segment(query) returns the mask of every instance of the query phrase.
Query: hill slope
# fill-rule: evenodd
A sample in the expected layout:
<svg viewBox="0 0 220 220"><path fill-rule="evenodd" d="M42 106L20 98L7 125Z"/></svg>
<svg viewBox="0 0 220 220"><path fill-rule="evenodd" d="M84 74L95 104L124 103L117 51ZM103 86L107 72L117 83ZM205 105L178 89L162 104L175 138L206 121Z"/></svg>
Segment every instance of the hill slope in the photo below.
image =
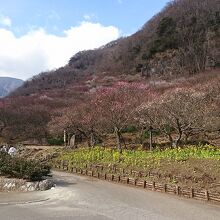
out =
<svg viewBox="0 0 220 220"><path fill-rule="evenodd" d="M4 97L6 96L13 91L19 87L23 84L23 81L19 79L7 77L0 77L0 97Z"/></svg>
<svg viewBox="0 0 220 220"><path fill-rule="evenodd" d="M148 79L154 77L173 78L195 74L211 68L219 67L220 63L220 27L220 8L218 0L175 0L168 4L163 10L144 25L141 30L129 37L116 40L98 49L80 52L72 57L67 65L54 71L42 73L27 82L12 95L29 95L40 91L47 90L65 88L71 85L80 85L89 89L99 86L110 85L116 81L124 80L125 81L140 81L143 77Z"/></svg>
<svg viewBox="0 0 220 220"><path fill-rule="evenodd" d="M199 113L207 112L207 131L219 132L219 94L220 76L219 72L220 60L220 10L219 0L176 0L171 3L144 25L142 29L130 37L119 39L95 50L83 51L73 56L67 65L54 71L41 73L25 83L8 97L0 101L0 136L7 142L14 141L35 140L39 143L44 142L49 138L56 136L62 137L64 129L72 127L79 130L87 129L88 134L84 133L87 138L92 134L91 127L93 121L89 115L94 109L90 103L96 95L101 95L99 88L105 87L118 88L127 82L136 82L130 85L141 85L140 87L145 89L146 94L137 98L143 102L153 101L156 106L157 100L166 96L166 101L170 101L170 97L179 90L186 91L196 97L207 97L208 102L204 101L205 108L198 108ZM131 100L124 97L125 99L120 98L119 102L123 100L122 107L128 103L132 104ZM183 106L176 103L171 106L175 107L180 106L180 112L186 104L184 100ZM167 119L162 111L160 123ZM94 121L105 119L99 115ZM188 116L184 111L183 116L188 120ZM107 102L106 109L108 109L111 102ZM108 128L108 120L103 128ZM199 114L191 114L192 110L190 106L190 116ZM102 125L103 120L97 124ZM106 97L100 100L106 101Z"/></svg>

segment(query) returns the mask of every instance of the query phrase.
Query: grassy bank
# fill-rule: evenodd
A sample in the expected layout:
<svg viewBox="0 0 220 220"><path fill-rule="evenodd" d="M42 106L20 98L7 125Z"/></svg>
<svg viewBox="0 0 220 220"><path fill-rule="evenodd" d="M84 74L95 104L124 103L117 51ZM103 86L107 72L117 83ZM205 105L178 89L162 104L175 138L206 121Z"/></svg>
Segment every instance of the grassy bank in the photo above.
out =
<svg viewBox="0 0 220 220"><path fill-rule="evenodd" d="M113 167L128 169L126 170L133 169L138 171L151 172L159 174L153 177L147 177L155 181L177 183L182 186L204 188L220 192L220 149L210 145L203 146L187 146L183 148L172 149L168 148L164 150L156 150L152 152L140 150L124 150L122 154L120 154L114 149L106 149L98 147L92 149L82 148L71 151L62 151L59 159L68 161L78 167L83 167L86 165L102 165L105 167Z"/></svg>
<svg viewBox="0 0 220 220"><path fill-rule="evenodd" d="M134 150L136 151L128 150L124 150L122 154L117 151L113 149L109 149L105 148L97 147L91 149L85 148L78 149L73 151L67 152L64 151L61 156L61 160L62 159L70 161L74 164L78 165L89 164L101 164L106 165L113 164L117 164L118 166L134 168L147 168L159 165L164 159L168 162L178 162L185 161L191 159L211 159L215 160L220 161L220 150L210 145L206 145L204 146L188 146L184 148L178 148L174 149L168 148L164 150L156 150L152 152L140 150Z"/></svg>

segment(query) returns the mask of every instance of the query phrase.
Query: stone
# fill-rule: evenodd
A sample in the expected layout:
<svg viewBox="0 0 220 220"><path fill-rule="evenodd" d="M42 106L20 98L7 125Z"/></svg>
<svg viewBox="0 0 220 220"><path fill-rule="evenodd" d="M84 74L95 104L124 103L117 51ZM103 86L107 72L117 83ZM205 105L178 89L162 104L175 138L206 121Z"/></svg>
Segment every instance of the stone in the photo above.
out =
<svg viewBox="0 0 220 220"><path fill-rule="evenodd" d="M53 186L54 188L54 184L52 180L46 179L47 180L40 181L39 184L39 190L42 191L48 190L52 188Z"/></svg>
<svg viewBox="0 0 220 220"><path fill-rule="evenodd" d="M70 140L70 148L74 148L75 146L76 137L77 136L73 135Z"/></svg>
<svg viewBox="0 0 220 220"><path fill-rule="evenodd" d="M2 191L6 192L15 191L25 192L32 191L42 191L52 189L50 188L55 187L55 185L52 180L48 180L48 179L36 182L30 182L20 179L1 178L0 178L0 192Z"/></svg>
<svg viewBox="0 0 220 220"><path fill-rule="evenodd" d="M29 185L27 189L27 191L32 192L32 191L36 191L38 189L35 188L35 184L33 183Z"/></svg>

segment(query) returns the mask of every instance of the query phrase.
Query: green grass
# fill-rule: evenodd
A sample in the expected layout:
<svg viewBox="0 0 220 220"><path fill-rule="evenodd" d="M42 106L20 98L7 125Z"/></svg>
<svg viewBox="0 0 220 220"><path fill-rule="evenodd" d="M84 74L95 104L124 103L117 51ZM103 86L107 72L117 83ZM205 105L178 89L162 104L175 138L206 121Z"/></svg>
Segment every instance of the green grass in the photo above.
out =
<svg viewBox="0 0 220 220"><path fill-rule="evenodd" d="M95 164L100 164L105 165L116 164L121 167L128 167L132 168L133 167L143 169L147 169L151 167L160 165L161 161L173 162L180 161L180 162L185 161L191 158L200 159L207 159L220 160L220 149L210 145L203 146L187 146L183 148L178 148L174 149L168 148L164 150L160 150L158 149L152 152L140 150L124 150L122 154L118 154L117 150L111 149L105 149L100 147L96 147L92 149L82 148L75 150L67 152L63 151L59 159L67 160L71 162L76 165Z"/></svg>

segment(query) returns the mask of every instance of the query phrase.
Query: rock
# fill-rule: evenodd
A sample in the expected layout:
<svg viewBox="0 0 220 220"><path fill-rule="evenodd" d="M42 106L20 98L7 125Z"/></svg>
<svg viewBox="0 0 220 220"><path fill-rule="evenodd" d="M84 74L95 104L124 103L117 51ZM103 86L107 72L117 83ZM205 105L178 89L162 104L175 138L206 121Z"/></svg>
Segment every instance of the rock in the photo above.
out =
<svg viewBox="0 0 220 220"><path fill-rule="evenodd" d="M42 191L51 189L51 188L55 187L55 185L52 180L44 180L36 182L28 182L24 180L20 179L14 179L4 178L0 178L0 192L3 191L7 192L14 191L28 192L33 191Z"/></svg>
<svg viewBox="0 0 220 220"><path fill-rule="evenodd" d="M32 191L36 191L38 189L35 188L35 184L33 183L31 184L27 187L27 191L32 192Z"/></svg>
<svg viewBox="0 0 220 220"><path fill-rule="evenodd" d="M74 148L75 147L76 137L77 136L73 135L70 140L70 148Z"/></svg>
<svg viewBox="0 0 220 220"><path fill-rule="evenodd" d="M42 191L48 190L52 188L53 186L54 188L54 184L52 180L51 180L45 179L47 180L40 181L39 184L39 190Z"/></svg>

